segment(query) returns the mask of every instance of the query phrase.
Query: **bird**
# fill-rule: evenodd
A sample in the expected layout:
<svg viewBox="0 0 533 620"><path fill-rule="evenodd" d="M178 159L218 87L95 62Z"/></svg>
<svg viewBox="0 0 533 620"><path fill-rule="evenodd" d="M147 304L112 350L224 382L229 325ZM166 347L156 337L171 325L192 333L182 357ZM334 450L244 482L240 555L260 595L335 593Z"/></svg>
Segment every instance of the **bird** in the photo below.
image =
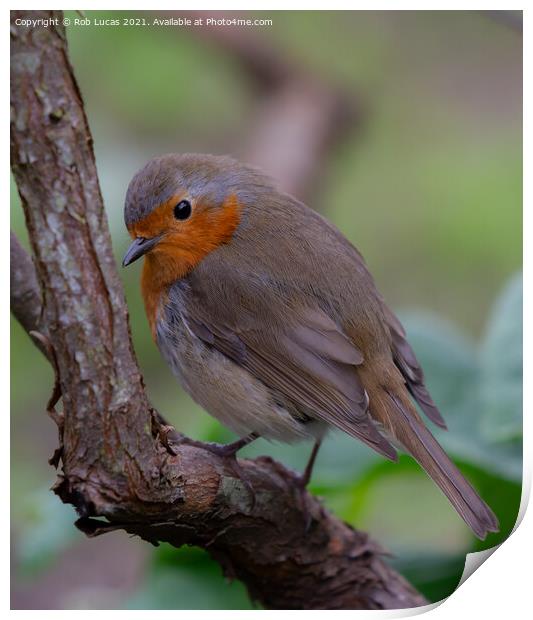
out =
<svg viewBox="0 0 533 620"><path fill-rule="evenodd" d="M234 460L238 450L258 438L290 443L308 439L315 443L305 472L297 478L303 488L308 484L320 445L330 429L339 429L394 462L399 450L413 457L437 485L476 536L481 539L500 528L496 516L443 450L421 416L443 429L447 426L425 385L424 374L401 323L380 294L360 252L332 223L298 200L278 189L274 181L253 166L245 165L228 156L182 153L151 158L133 177L127 189L123 219L132 241L122 260L124 267L143 257L141 291L152 336L163 357L187 393L209 413L240 437L230 444L206 444L223 457Z"/></svg>

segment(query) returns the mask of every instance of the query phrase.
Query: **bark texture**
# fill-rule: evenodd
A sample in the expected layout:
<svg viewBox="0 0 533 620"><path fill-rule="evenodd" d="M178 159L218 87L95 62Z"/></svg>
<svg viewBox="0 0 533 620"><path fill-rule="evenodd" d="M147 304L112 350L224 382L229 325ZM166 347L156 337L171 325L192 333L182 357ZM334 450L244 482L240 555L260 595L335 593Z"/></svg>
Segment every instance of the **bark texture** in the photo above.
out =
<svg viewBox="0 0 533 620"><path fill-rule="evenodd" d="M114 260L95 165L92 142L81 96L68 59L66 39L60 12L16 11L11 13L11 103L12 107L11 144L12 167L22 202L33 253L33 262L15 240L12 246L12 310L25 329L42 333L41 343L56 367L57 383L49 408L60 429L60 450L53 461L62 463L55 490L63 501L73 504L81 516L76 525L91 537L121 528L154 544L164 540L175 546L191 544L206 548L219 563L227 576L241 578L254 598L270 609L378 609L422 606L426 601L384 561L382 550L364 533L356 531L325 510L317 500L308 495L303 503L289 470L267 457L241 463L255 490L255 504L245 483L218 457L199 446L187 444L165 426L148 401L131 342L126 304ZM58 19L48 25L15 26L15 19ZM307 529L303 504L307 504L312 519ZM59 394L62 398L62 414L54 411Z"/></svg>

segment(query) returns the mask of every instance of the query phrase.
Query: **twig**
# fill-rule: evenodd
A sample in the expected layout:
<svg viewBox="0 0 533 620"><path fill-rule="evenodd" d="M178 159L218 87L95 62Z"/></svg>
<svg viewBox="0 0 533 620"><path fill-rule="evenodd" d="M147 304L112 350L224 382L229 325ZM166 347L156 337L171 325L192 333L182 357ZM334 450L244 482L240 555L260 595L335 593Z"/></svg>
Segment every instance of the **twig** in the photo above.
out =
<svg viewBox="0 0 533 620"><path fill-rule="evenodd" d="M244 160L259 167L273 177L282 189L300 199L311 199L312 208L321 209L315 195L317 180L330 152L355 129L362 124L365 113L363 101L334 83L316 75L295 61L284 56L261 31L235 27L228 28L205 25L193 30L194 35L217 47L236 60L259 92L260 98L254 121L247 132L242 148L238 154ZM251 18L247 13L207 11L159 12L162 17L182 16L207 18L236 17Z"/></svg>

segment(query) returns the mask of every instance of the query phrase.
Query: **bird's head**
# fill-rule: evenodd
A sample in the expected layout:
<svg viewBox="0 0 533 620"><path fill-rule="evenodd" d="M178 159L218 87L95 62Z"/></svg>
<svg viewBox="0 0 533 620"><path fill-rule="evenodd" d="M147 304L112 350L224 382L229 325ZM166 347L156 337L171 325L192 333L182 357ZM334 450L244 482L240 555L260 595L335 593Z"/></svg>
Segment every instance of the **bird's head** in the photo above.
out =
<svg viewBox="0 0 533 620"><path fill-rule="evenodd" d="M263 176L253 169L242 165L230 158L208 155L186 154L169 154L150 160L133 178L127 190L125 206L125 223L133 240L123 259L124 267L145 256L165 270L173 272L173 277L182 276L196 266L201 259L221 245L229 242L239 225L246 209L246 205L269 186Z"/></svg>

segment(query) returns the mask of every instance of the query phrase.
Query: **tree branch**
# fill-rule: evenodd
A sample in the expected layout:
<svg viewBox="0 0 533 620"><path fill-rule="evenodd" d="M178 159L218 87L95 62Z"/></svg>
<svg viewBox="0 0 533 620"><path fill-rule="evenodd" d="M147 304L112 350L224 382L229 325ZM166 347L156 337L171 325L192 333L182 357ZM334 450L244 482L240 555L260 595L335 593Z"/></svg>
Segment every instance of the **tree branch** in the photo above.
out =
<svg viewBox="0 0 533 620"><path fill-rule="evenodd" d="M255 489L256 501L252 502L246 484L217 457L202 448L181 442L169 450L159 419L148 401L130 339L127 309L114 261L97 177L90 133L79 91L68 59L65 34L59 12L12 12L11 139L12 166L20 194L34 256L34 264L16 242L12 272L14 312L26 330L37 323L53 346L63 404L61 470L54 490L63 500L74 505L80 516L77 526L91 536L121 528L155 544L163 540L173 545L192 544L206 548L227 574L243 580L251 595L267 607L297 609L399 608L423 605L425 599L384 562L380 546L327 512L314 497L305 496L312 522L307 530L301 495L296 491L290 471L267 457L241 463ZM25 27L13 25L18 17L58 20L46 26Z"/></svg>
<svg viewBox="0 0 533 620"><path fill-rule="evenodd" d="M243 149L243 158L272 176L283 190L302 199L313 198L314 208L318 208L316 197L317 183L321 176L327 154L353 130L361 126L365 113L363 100L342 89L339 85L309 71L306 67L283 54L273 43L258 30L252 31L248 28L228 28L207 25L194 29L194 35L217 47L237 61L261 95L253 124L246 133L246 143ZM191 18L251 18L247 11L241 13L221 11L159 11L159 15L165 17L181 17L185 15Z"/></svg>
<svg viewBox="0 0 533 620"><path fill-rule="evenodd" d="M40 324L42 305L40 292L34 267L31 259L23 248L13 232L10 232L10 307L13 314L27 333L38 332L41 328ZM34 338L34 342L45 356L49 357L49 353L41 341Z"/></svg>

